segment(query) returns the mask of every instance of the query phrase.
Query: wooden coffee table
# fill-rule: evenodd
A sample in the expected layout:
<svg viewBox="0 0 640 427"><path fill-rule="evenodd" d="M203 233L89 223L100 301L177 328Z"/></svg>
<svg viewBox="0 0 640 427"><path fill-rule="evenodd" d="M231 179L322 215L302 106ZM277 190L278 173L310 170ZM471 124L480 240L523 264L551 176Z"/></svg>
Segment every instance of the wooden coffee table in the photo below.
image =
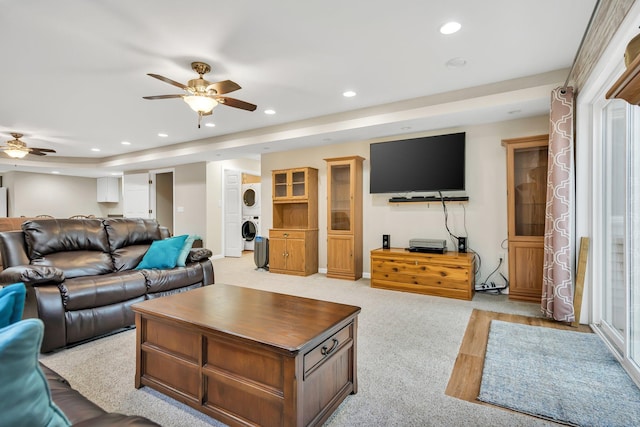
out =
<svg viewBox="0 0 640 427"><path fill-rule="evenodd" d="M228 285L218 284L134 304L137 332L135 387L149 386L229 425L295 426L321 425L348 395L357 393L356 351L358 307Z"/></svg>

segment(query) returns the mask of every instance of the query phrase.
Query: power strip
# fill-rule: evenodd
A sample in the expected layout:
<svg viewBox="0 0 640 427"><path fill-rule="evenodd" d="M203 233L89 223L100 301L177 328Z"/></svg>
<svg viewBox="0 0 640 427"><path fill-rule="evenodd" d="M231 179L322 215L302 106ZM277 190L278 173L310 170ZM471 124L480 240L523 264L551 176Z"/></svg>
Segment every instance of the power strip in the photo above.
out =
<svg viewBox="0 0 640 427"><path fill-rule="evenodd" d="M476 284L475 289L477 291L500 290L506 289L506 285L499 286L494 282L489 283Z"/></svg>

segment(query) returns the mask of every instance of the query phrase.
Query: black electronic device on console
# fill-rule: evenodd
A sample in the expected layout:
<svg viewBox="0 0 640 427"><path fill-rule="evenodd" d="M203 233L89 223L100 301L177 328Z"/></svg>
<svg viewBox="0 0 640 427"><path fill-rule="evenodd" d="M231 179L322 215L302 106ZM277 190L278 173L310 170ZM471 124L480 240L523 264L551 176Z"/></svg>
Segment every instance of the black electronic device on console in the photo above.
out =
<svg viewBox="0 0 640 427"><path fill-rule="evenodd" d="M383 234L383 236L382 245L383 249L390 249L390 235L386 234Z"/></svg>
<svg viewBox="0 0 640 427"><path fill-rule="evenodd" d="M410 247L405 249L409 251L409 252L428 253L434 253L443 254L446 252L446 248L442 247L443 248L420 247Z"/></svg>
<svg viewBox="0 0 640 427"><path fill-rule="evenodd" d="M458 252L462 253L466 253L468 244L467 237L458 237Z"/></svg>

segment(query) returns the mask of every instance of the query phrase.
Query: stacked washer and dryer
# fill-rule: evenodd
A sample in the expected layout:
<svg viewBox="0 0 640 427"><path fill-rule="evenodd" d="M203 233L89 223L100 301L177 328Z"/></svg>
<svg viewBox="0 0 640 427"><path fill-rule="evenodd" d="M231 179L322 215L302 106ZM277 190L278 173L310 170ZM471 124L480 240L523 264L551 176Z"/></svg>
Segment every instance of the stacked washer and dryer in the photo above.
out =
<svg viewBox="0 0 640 427"><path fill-rule="evenodd" d="M260 198L261 188L261 183L250 183L248 184L242 184L242 201L243 199L242 211L243 219L241 228L244 245L244 250L249 250L253 251L255 246L255 238L261 235L259 219L261 208Z"/></svg>

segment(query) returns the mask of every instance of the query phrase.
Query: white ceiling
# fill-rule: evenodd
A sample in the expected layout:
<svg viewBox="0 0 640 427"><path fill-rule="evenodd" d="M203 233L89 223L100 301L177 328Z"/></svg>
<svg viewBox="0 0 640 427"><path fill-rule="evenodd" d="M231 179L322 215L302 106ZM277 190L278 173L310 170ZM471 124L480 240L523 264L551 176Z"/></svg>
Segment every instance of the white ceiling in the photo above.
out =
<svg viewBox="0 0 640 427"><path fill-rule="evenodd" d="M30 156L18 161L0 154L0 171L13 170L48 172L55 170L67 175L104 176L113 172L162 167L199 161L249 157L290 148L375 138L539 115L548 111L550 89L565 81L596 0L447 0L325 0L318 2L287 0L256 1L80 0L0 0L0 43L3 62L0 72L0 143L11 139L9 132L21 132L28 146L54 149L58 153L44 157ZM183 83L198 76L189 67L192 61L209 62L213 71L204 77L211 81L231 79L243 88L228 95L258 105L258 110L250 112L221 105L202 123L213 122L216 126L197 128L197 116L181 99L143 100L143 96L181 93L180 89L145 75L152 72ZM452 19L461 23L463 28L454 35L440 35L438 27ZM459 68L446 67L447 60L463 57L467 65ZM357 91L355 98L342 97L345 90ZM263 114L266 109L276 110L276 115Z"/></svg>

